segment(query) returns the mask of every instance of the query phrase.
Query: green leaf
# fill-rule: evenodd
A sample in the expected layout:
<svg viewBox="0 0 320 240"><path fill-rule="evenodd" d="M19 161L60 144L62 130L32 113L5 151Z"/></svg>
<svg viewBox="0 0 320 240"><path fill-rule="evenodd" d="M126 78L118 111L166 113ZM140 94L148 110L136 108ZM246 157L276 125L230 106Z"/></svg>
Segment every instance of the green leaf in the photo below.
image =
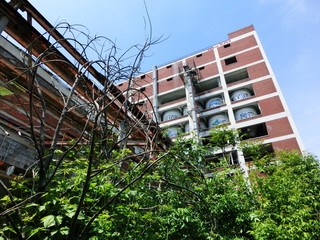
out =
<svg viewBox="0 0 320 240"><path fill-rule="evenodd" d="M80 212L77 219L80 220L86 219L85 218L85 217L83 213L81 212Z"/></svg>
<svg viewBox="0 0 320 240"><path fill-rule="evenodd" d="M58 230L55 230L50 232L50 236L55 236L53 235L57 234Z"/></svg>
<svg viewBox="0 0 320 240"><path fill-rule="evenodd" d="M50 215L43 217L41 220L45 228L48 228L55 225L55 220L54 215Z"/></svg>
<svg viewBox="0 0 320 240"><path fill-rule="evenodd" d="M24 222L29 222L33 220L33 219L37 214L37 212L32 215L28 216L28 215L22 219Z"/></svg>
<svg viewBox="0 0 320 240"><path fill-rule="evenodd" d="M16 232L13 228L6 226L7 227L3 228L3 232L4 231L8 230L16 234Z"/></svg>
<svg viewBox="0 0 320 240"><path fill-rule="evenodd" d="M46 206L43 206L43 205L39 207L39 211L42 212L44 209L45 211Z"/></svg>
<svg viewBox="0 0 320 240"><path fill-rule="evenodd" d="M94 202L96 200L92 198L88 198L88 197L83 200L86 202Z"/></svg>
<svg viewBox="0 0 320 240"><path fill-rule="evenodd" d="M113 232L111 236L114 237L122 235L118 232Z"/></svg>
<svg viewBox="0 0 320 240"><path fill-rule="evenodd" d="M69 228L67 227L64 227L60 228L60 231L61 235L68 235L69 233Z"/></svg>
<svg viewBox="0 0 320 240"><path fill-rule="evenodd" d="M63 217L59 215L60 216L48 215L41 219L42 222L45 228L48 228L56 225L56 226L61 224L63 219Z"/></svg>
<svg viewBox="0 0 320 240"><path fill-rule="evenodd" d="M66 214L65 215L70 218L71 218L75 215L76 211L76 205L69 205L66 210Z"/></svg>
<svg viewBox="0 0 320 240"><path fill-rule="evenodd" d="M60 155L64 153L62 150L58 149L53 152L56 154L60 154Z"/></svg>
<svg viewBox="0 0 320 240"><path fill-rule="evenodd" d="M10 197L8 195L4 196L4 197L0 199L0 201L11 201Z"/></svg>
<svg viewBox="0 0 320 240"><path fill-rule="evenodd" d="M28 236L27 240L31 238L31 237L35 235L39 232L41 231L45 231L47 230L42 227L40 227L32 230L30 235Z"/></svg>
<svg viewBox="0 0 320 240"><path fill-rule="evenodd" d="M26 208L31 207L38 206L38 204L34 203L30 203L32 204L28 204L26 207Z"/></svg>
<svg viewBox="0 0 320 240"><path fill-rule="evenodd" d="M55 217L55 223L56 225L60 225L62 223L63 219L64 218L60 215L56 216Z"/></svg>

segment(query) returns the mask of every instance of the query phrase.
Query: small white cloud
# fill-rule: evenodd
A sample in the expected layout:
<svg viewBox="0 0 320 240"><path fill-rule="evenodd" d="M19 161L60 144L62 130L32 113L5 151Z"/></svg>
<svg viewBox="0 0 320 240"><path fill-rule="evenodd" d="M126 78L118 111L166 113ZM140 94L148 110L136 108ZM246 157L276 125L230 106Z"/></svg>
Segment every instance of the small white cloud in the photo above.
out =
<svg viewBox="0 0 320 240"><path fill-rule="evenodd" d="M319 21L319 15L317 14L315 9L319 7L318 3L310 3L313 1L303 0L259 0L259 3L263 5L272 5L274 12L280 19L280 24L286 27L294 27L306 21L312 20L313 21Z"/></svg>
<svg viewBox="0 0 320 240"><path fill-rule="evenodd" d="M305 12L307 8L306 6L307 4L305 0L260 0L259 2L262 4L277 4L282 12L283 13L290 13L294 12L297 13Z"/></svg>

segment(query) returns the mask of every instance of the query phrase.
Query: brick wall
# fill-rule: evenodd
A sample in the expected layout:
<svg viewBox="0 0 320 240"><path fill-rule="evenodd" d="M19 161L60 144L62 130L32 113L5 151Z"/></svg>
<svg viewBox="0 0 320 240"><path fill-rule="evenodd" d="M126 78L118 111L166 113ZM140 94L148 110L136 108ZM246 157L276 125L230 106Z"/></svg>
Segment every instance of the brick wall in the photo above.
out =
<svg viewBox="0 0 320 240"><path fill-rule="evenodd" d="M230 55L255 46L257 45L257 42L254 36L250 36L243 39L233 42L230 43L230 47L225 48L224 46L219 47L218 50L218 51L220 58Z"/></svg>
<svg viewBox="0 0 320 240"><path fill-rule="evenodd" d="M252 85L255 95L256 96L260 96L276 92L276 90L273 82L271 78L269 79L268 79L254 83Z"/></svg>
<svg viewBox="0 0 320 240"><path fill-rule="evenodd" d="M173 75L178 74L182 69L182 62L181 60L173 63L171 63L163 67L160 67L158 70L158 78L159 80L170 77Z"/></svg>
<svg viewBox="0 0 320 240"><path fill-rule="evenodd" d="M282 112L284 111L284 109L281 102L279 97L278 96L274 96L276 97L273 97L259 101L259 105L261 110L261 114L262 112L263 116L265 116Z"/></svg>
<svg viewBox="0 0 320 240"><path fill-rule="evenodd" d="M261 63L260 63L247 67L247 69L249 76L250 79L254 79L268 75L269 75L269 72L265 63L263 62Z"/></svg>
<svg viewBox="0 0 320 240"><path fill-rule="evenodd" d="M139 89L144 93L142 94L141 92L140 96L141 98L145 98L144 94L145 95L148 97L152 97L153 95L153 86L151 85L147 85L149 86L146 86L142 88Z"/></svg>
<svg viewBox="0 0 320 240"><path fill-rule="evenodd" d="M225 64L225 60L221 60L223 71L228 71L242 66L256 61L261 60L263 59L262 55L259 49L258 48L236 55L235 55L237 59L237 62L227 65Z"/></svg>
<svg viewBox="0 0 320 240"><path fill-rule="evenodd" d="M212 48L209 49L196 55L186 59L187 64L191 67L196 66L202 65L215 60L214 52Z"/></svg>
<svg viewBox="0 0 320 240"><path fill-rule="evenodd" d="M176 76L171 79L165 80L164 80L158 83L158 93L161 93L170 90L180 87L184 85L183 80L178 76Z"/></svg>
<svg viewBox="0 0 320 240"><path fill-rule="evenodd" d="M249 25L251 26L248 26L239 30L236 31L228 34L229 39L231 39L242 35L255 30L253 25Z"/></svg>
<svg viewBox="0 0 320 240"><path fill-rule="evenodd" d="M285 117L286 118L282 118L273 120L266 122L266 125L268 133L268 137L265 137L267 138L265 139L270 138L278 137L286 135L293 134L293 131L287 118Z"/></svg>
<svg viewBox="0 0 320 240"><path fill-rule="evenodd" d="M297 142L296 138L290 138L285 140L274 142L272 144L274 150L276 151L285 149L290 150L297 150L301 152L299 149L299 146Z"/></svg>
<svg viewBox="0 0 320 240"><path fill-rule="evenodd" d="M203 68L205 69L199 70L199 74L201 80L202 79L212 76L217 75L219 73L218 70L217 65L216 63L212 63L212 64L207 65Z"/></svg>
<svg viewBox="0 0 320 240"><path fill-rule="evenodd" d="M153 82L153 76L152 72L147 72L149 73L146 73L142 75L135 77L134 81L134 85L140 87Z"/></svg>
<svg viewBox="0 0 320 240"><path fill-rule="evenodd" d="M128 88L128 81L125 81L125 82L118 84L118 86L117 87L122 91Z"/></svg>

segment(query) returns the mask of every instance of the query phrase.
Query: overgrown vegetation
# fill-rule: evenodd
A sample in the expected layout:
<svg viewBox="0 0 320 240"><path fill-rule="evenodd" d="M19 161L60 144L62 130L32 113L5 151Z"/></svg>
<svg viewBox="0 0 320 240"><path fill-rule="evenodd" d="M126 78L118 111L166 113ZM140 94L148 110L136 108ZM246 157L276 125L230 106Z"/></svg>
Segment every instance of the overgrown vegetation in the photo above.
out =
<svg viewBox="0 0 320 240"><path fill-rule="evenodd" d="M320 178L319 163L314 156L283 152L276 155L268 155L262 151L260 143L242 144L241 149L248 154L253 162L249 177L231 163L225 153L227 147L239 145L239 133L224 126L212 132L207 146L202 145L194 139L177 139L175 144L165 149L160 140L164 140L148 108L134 103L147 103L146 97L135 82L145 51L161 40L152 37L152 30L146 37L144 44L134 46L124 54L118 54L118 48L110 39L90 36L67 24L56 27L65 34L64 38L52 40L51 30L38 37L42 42L45 36L50 42L49 47L35 57L32 52L33 44L39 47L36 41L28 46L23 71L9 82L18 83L26 88L10 88L17 98L23 94L28 104L22 107L29 122L24 137L31 139L37 154L35 164L29 170L33 172L33 178L20 177L12 181L10 189L1 182L1 187L6 194L0 198L0 239L73 239L229 239L315 239L320 235L319 218L319 202ZM60 94L54 101L47 96L46 85L37 75L38 68L45 68L66 86L54 89ZM72 62L61 56L58 50L65 44L66 38L75 47L67 52L74 57ZM223 158L214 162L207 161L208 148L220 150ZM128 79L127 87L121 91L112 84ZM132 145L140 143L142 148L134 153ZM59 74L65 67L68 73L64 76ZM97 55L97 60L89 60L91 55ZM69 136L70 144L66 144L65 136ZM55 121L50 121L53 109ZM74 135L69 134L69 129L73 129ZM129 65L127 56L132 57Z"/></svg>
<svg viewBox="0 0 320 240"><path fill-rule="evenodd" d="M232 168L224 161L205 166L206 170L219 168L224 170L214 171L211 177L205 177L203 163L208 150L193 140L178 139L175 145L160 155L158 163L146 165L129 164L126 172L119 167L118 161L131 155L130 150L114 150L110 159L101 158L101 146L96 146L94 153L94 172L83 204L76 220L76 231L73 239L249 239L316 239L320 232L319 221L320 197L320 174L318 161L311 155L302 156L295 152L283 152L271 157L266 157L255 160L257 168L251 171L250 176L251 186L248 185L241 170ZM34 187L37 179L16 179L7 195L1 198L2 217L1 226L1 239L65 239L69 233L69 227L77 208L86 176L88 162L87 159L89 147L82 147L69 152L66 160L62 164L47 190L38 197Z"/></svg>

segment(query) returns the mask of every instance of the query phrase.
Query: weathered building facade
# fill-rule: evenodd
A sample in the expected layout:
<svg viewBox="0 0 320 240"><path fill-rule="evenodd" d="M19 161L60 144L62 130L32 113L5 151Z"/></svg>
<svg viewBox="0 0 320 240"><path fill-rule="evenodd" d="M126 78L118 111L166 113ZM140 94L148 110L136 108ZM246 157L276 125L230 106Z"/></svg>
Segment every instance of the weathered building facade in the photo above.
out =
<svg viewBox="0 0 320 240"><path fill-rule="evenodd" d="M95 42L91 39L82 43L71 35L68 40L59 32L70 32L75 29L68 24L54 28L27 0L10 1L0 0L0 144L0 176L6 177L23 172L34 164L38 164L40 159L44 159L47 150L53 151L62 146L68 146L72 140L84 145L98 132L101 139L114 138L114 147L121 146L129 147L136 151L144 151L164 148L163 143L170 144L170 139L163 138L156 124L126 98L125 94L113 84L123 78L128 79L138 66L127 66L124 71L118 62L107 62L108 56L104 59L91 60L84 50L96 48L88 45ZM114 56L108 59L117 60ZM88 34L82 36L90 38ZM83 33L79 30L77 34Z"/></svg>
<svg viewBox="0 0 320 240"><path fill-rule="evenodd" d="M246 139L262 140L271 146L270 151L285 149L303 151L303 146L296 128L269 62L256 32L253 26L249 26L229 34L228 39L207 49L170 63L159 67L155 66L152 71L147 72L137 77L134 86L142 91L147 97L133 100L139 103L146 103L148 111L155 111L154 115L161 127L167 129L168 135L174 138L180 133L187 137L207 138L212 128L223 123L227 124L230 128L241 130ZM241 153L229 149L231 157L245 167L245 160ZM128 81L118 85L120 89L127 87Z"/></svg>

